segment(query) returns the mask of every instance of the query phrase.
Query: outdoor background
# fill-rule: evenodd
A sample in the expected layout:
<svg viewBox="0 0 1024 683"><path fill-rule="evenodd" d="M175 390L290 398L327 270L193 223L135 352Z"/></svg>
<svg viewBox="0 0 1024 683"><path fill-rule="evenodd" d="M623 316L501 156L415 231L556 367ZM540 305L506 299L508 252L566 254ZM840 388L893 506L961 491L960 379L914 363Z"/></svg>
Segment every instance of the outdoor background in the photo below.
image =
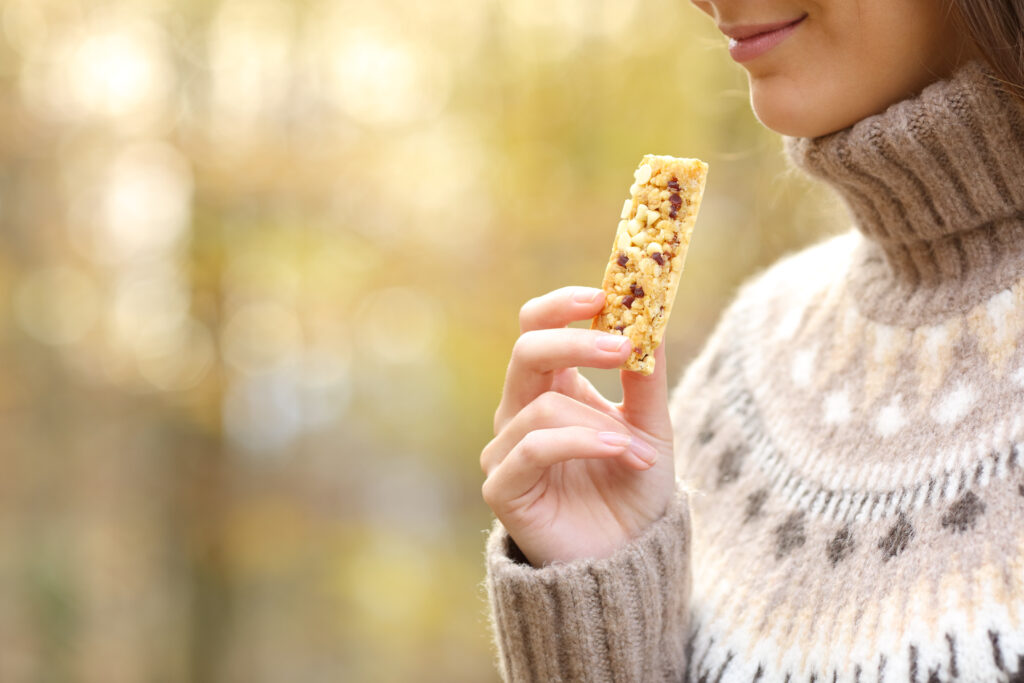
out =
<svg viewBox="0 0 1024 683"><path fill-rule="evenodd" d="M819 238L834 206L786 168L777 136L760 128L748 110L744 72L731 62L712 23L685 0L228 0L0 1L0 682L494 681L481 556L490 514L480 498L479 450L486 444L523 301L564 284L599 284L631 173L644 152L701 157L711 165L709 184L669 333L669 374L678 377L743 279L785 252ZM616 373L589 375L614 397Z"/></svg>

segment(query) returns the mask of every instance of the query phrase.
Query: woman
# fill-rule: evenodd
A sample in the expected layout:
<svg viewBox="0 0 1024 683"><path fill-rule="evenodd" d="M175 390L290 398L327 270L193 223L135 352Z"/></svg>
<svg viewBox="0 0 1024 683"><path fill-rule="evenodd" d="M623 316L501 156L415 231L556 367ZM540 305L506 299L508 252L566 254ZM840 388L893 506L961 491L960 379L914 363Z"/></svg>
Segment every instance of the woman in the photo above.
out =
<svg viewBox="0 0 1024 683"><path fill-rule="evenodd" d="M752 107L762 123L784 135L792 162L832 186L848 204L855 230L786 259L745 287L669 400L662 356L652 377L622 373L623 404L610 405L574 370L580 366L615 368L629 353L619 337L564 326L593 316L604 301L599 290L563 288L526 303L495 423L495 438L481 454L485 498L499 519L488 545L488 580L502 674L513 680L918 681L1024 680L1024 358L1024 5L1020 0L758 0L694 0L730 38L729 52L749 73Z"/></svg>

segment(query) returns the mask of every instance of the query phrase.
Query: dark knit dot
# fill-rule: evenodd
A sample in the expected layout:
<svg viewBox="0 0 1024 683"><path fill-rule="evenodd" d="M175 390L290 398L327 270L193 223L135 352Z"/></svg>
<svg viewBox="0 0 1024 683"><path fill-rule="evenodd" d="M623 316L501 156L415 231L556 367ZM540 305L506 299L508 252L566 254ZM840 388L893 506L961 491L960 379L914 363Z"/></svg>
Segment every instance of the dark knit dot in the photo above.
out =
<svg viewBox="0 0 1024 683"><path fill-rule="evenodd" d="M1024 484L1020 484L1018 488L1018 491L1021 496L1024 496Z"/></svg>
<svg viewBox="0 0 1024 683"><path fill-rule="evenodd" d="M805 513L801 510L790 514L784 522L775 529L776 539L776 559L780 559L805 543L806 539L804 520Z"/></svg>
<svg viewBox="0 0 1024 683"><path fill-rule="evenodd" d="M945 637L946 639L949 651L949 663L948 663L950 675L954 678L959 677L959 671L956 654L956 644L954 636L948 632Z"/></svg>
<svg viewBox="0 0 1024 683"><path fill-rule="evenodd" d="M725 450L720 456L718 462L718 475L717 484L719 487L725 484L733 482L738 478L743 458L743 453L738 449L730 447Z"/></svg>
<svg viewBox="0 0 1024 683"><path fill-rule="evenodd" d="M992 648L992 652L993 660L998 669L1002 671L1006 671L999 642L999 633L995 631L989 630L988 633Z"/></svg>
<svg viewBox="0 0 1024 683"><path fill-rule="evenodd" d="M1024 654L1017 656L1017 671L1009 677L1008 683L1024 683Z"/></svg>
<svg viewBox="0 0 1024 683"><path fill-rule="evenodd" d="M691 632L686 644L685 651L686 673L685 680L692 680L695 646L696 639L699 633L699 625L695 623L691 627Z"/></svg>
<svg viewBox="0 0 1024 683"><path fill-rule="evenodd" d="M974 526L978 517L985 511L985 504L971 491L967 491L953 503L941 519L942 528L950 528L956 532L963 533Z"/></svg>
<svg viewBox="0 0 1024 683"><path fill-rule="evenodd" d="M827 553L830 563L834 567L841 561L850 555L854 546L854 542L852 532L848 524L837 533L833 539L827 544Z"/></svg>
<svg viewBox="0 0 1024 683"><path fill-rule="evenodd" d="M763 507L768 495L768 489L760 489L747 496L744 519L744 523L748 523L754 519L761 516Z"/></svg>
<svg viewBox="0 0 1024 683"><path fill-rule="evenodd" d="M905 550L914 534L914 530L912 526L908 521L903 513L900 513L898 520L890 529L886 536L879 540L878 546L883 552L883 560L887 561L891 558L896 556Z"/></svg>

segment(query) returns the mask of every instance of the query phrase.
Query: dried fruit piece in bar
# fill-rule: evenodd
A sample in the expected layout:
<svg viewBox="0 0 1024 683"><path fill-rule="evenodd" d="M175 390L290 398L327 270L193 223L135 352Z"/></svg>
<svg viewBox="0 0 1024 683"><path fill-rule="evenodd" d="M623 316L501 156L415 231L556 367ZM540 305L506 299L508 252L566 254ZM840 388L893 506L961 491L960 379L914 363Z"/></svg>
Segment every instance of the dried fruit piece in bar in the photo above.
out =
<svg viewBox="0 0 1024 683"><path fill-rule="evenodd" d="M635 173L629 198L624 205L602 286L606 293L606 303L594 320L591 328L628 336L635 347L623 367L647 375L654 370L654 351L661 343L677 290L693 228L702 198L707 174L707 164L699 160L650 155L645 155Z"/></svg>

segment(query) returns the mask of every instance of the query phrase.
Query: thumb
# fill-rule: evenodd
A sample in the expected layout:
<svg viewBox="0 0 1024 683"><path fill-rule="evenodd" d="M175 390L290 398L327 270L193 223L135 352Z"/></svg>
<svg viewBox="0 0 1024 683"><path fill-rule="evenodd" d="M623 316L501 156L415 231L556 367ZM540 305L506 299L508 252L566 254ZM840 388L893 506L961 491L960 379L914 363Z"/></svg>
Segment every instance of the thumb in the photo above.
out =
<svg viewBox="0 0 1024 683"><path fill-rule="evenodd" d="M655 366L653 373L646 376L636 372L623 370L620 377L623 390L622 414L626 421L654 437L672 442L672 429L668 406L667 374L664 345L660 345L654 352Z"/></svg>

